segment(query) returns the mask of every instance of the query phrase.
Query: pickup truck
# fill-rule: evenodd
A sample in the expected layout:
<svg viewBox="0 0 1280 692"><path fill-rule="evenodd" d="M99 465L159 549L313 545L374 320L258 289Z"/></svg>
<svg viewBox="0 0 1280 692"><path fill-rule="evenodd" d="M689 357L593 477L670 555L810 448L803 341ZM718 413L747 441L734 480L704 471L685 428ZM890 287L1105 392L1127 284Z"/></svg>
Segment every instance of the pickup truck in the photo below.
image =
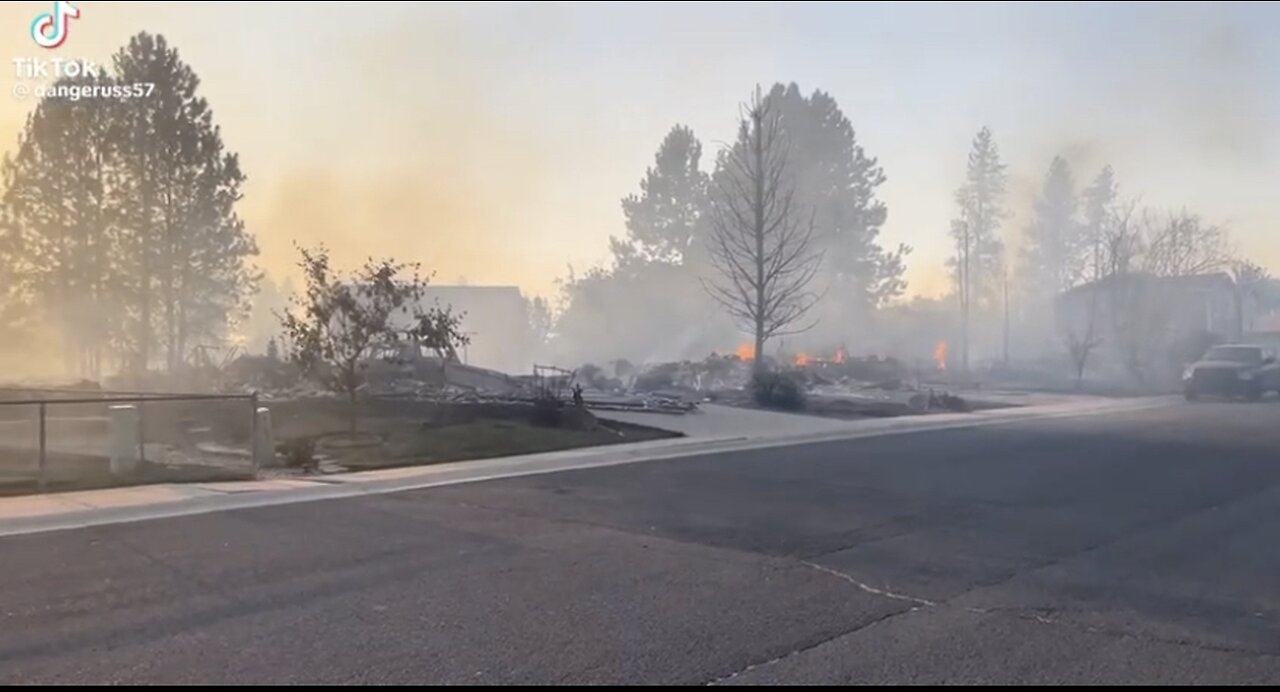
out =
<svg viewBox="0 0 1280 692"><path fill-rule="evenodd" d="M1184 394L1187 401L1193 401L1204 395L1237 396L1257 401L1270 391L1280 392L1280 364L1260 346L1232 344L1212 347L1200 360L1187 367L1183 375Z"/></svg>

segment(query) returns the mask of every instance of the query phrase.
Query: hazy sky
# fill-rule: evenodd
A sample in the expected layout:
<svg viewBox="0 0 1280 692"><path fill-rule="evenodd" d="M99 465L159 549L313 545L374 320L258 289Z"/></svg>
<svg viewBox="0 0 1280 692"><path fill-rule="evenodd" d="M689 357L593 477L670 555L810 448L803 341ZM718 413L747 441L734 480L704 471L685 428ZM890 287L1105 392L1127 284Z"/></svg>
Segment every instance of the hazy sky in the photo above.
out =
<svg viewBox="0 0 1280 692"><path fill-rule="evenodd" d="M84 2L59 55L104 60L139 29L165 34L197 72L229 146L240 153L250 179L242 211L262 246L261 265L276 273L292 264L291 241L328 242L345 261L382 253L424 262L445 282L518 284L529 292L549 294L570 263L581 270L607 259L607 237L624 232L619 199L633 191L666 131L676 122L691 126L710 151L732 135L737 104L757 85L789 80L834 94L870 155L878 156L889 178L881 193L890 210L884 240L915 245L909 274L914 292L942 291L948 224L971 136L983 124L991 127L1010 166L1012 204L1024 211L1053 154L1067 155L1080 178L1090 178L1103 163L1114 164L1123 192L1155 206L1184 206L1231 227L1240 249L1280 271L1280 128L1280 49L1275 40L1280 11L1275 5L982 4L810 5L801 3L613 4L362 3L309 5L301 11L287 3ZM0 3L0 57L50 56L27 36L30 20L52 2ZM11 98L11 68L0 101L0 151L11 150L30 103ZM1006 226L1007 236L1020 235L1025 213Z"/></svg>

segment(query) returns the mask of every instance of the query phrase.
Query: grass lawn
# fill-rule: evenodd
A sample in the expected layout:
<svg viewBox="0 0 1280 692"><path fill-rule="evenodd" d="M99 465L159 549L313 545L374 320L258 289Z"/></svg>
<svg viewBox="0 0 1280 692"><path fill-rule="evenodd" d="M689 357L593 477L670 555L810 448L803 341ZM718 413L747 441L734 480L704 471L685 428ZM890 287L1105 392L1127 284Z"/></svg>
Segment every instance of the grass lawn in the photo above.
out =
<svg viewBox="0 0 1280 692"><path fill-rule="evenodd" d="M343 403L324 400L272 404L276 442L286 444L298 440L315 440L317 453L338 466L355 471L498 457L680 437L680 433L605 420L598 421L590 416L558 428L532 425L529 405L433 405L392 402L364 413L359 422L360 433L354 439L345 433L348 423ZM111 475L107 458L98 455L51 452L47 460L48 493L156 483L190 483L247 480L254 478L253 470L213 466L143 464L137 472L121 478ZM37 493L35 449L0 447L0 497ZM237 416L224 421L212 416L208 420L228 438L215 440L228 445L241 444L248 430L231 430L246 422Z"/></svg>
<svg viewBox="0 0 1280 692"><path fill-rule="evenodd" d="M50 459L47 475L46 492L53 493L164 483L202 483L251 480L255 477L250 469L230 469L211 466L165 466L154 464L144 464L134 473L127 476L114 476L110 472L107 458L69 458L56 456ZM0 497L34 494L40 489L34 464L24 464L22 469L5 468L0 463Z"/></svg>
<svg viewBox="0 0 1280 692"><path fill-rule="evenodd" d="M397 426L380 426L381 445L324 451L335 463L356 470L431 464L474 459L490 458L677 437L678 433L639 426L608 422L591 431L541 427L517 420L480 419L470 422L440 426L403 425Z"/></svg>

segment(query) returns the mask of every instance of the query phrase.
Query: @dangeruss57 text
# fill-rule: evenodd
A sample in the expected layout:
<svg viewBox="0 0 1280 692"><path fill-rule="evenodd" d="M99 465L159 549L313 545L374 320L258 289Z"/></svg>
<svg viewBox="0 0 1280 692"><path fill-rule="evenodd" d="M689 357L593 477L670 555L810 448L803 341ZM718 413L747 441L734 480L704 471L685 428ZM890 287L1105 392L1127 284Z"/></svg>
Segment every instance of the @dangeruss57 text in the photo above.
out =
<svg viewBox="0 0 1280 692"><path fill-rule="evenodd" d="M13 87L12 93L15 98L55 99L73 101L100 99L129 100L146 98L152 94L155 88L153 83L109 84L81 84L61 82L50 84L17 82Z"/></svg>
<svg viewBox="0 0 1280 692"><path fill-rule="evenodd" d="M155 91L155 84L142 82L122 83L108 80L103 68L93 61L80 59L52 58L12 58L13 74L16 80L11 89L12 96L20 100L32 99L54 99L74 101L100 99L128 100L147 98Z"/></svg>

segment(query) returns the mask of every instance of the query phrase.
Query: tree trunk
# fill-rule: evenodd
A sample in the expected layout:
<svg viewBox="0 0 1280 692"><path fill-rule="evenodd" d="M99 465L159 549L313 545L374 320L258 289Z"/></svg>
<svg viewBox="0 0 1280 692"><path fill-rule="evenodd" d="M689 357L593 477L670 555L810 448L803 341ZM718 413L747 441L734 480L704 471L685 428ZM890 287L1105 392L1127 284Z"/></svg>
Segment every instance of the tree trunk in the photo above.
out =
<svg viewBox="0 0 1280 692"><path fill-rule="evenodd" d="M1003 305L1003 344L1002 361L1005 368L1009 366L1010 321L1009 289L1007 272L1005 272L1002 281Z"/></svg>
<svg viewBox="0 0 1280 692"><path fill-rule="evenodd" d="M764 167L764 158L762 126L763 116L758 109L753 112L755 173L754 177L755 197L753 205L756 247L756 295L754 372L761 373L766 371L764 358L766 309L765 280L765 250Z"/></svg>
<svg viewBox="0 0 1280 692"><path fill-rule="evenodd" d="M1235 313L1235 332L1234 336L1236 340L1240 340L1245 332L1245 312L1244 305L1245 299L1244 292L1237 286L1233 292Z"/></svg>
<svg viewBox="0 0 1280 692"><path fill-rule="evenodd" d="M188 305L190 301L190 296L188 291L189 279L187 269L188 263L184 263L184 268L181 273L178 291L178 300L176 308L176 360L175 364L179 370L186 371L188 363L186 359L187 353L187 342L189 333L188 322Z"/></svg>
<svg viewBox="0 0 1280 692"><path fill-rule="evenodd" d="M971 246L972 242L971 229L968 222L964 222L962 262L961 271L961 301L962 319L961 370L963 374L967 375L969 370L969 334L970 312L972 294L971 265Z"/></svg>
<svg viewBox="0 0 1280 692"><path fill-rule="evenodd" d="M355 386L348 387L348 401L349 405L348 416L348 428L350 436L354 437L358 429L358 411L357 392Z"/></svg>
<svg viewBox="0 0 1280 692"><path fill-rule="evenodd" d="M167 251L161 259L161 299L164 304L164 337L166 349L166 369L171 377L176 371L176 332L175 328L176 312L176 306L172 264L174 259L171 252ZM169 240L166 236L166 247Z"/></svg>
<svg viewBox="0 0 1280 692"><path fill-rule="evenodd" d="M139 226L140 236L139 240L140 266L139 284L140 320L137 346L140 374L144 376L149 367L151 338L151 271L150 252L152 237L152 231L150 219L153 191L153 183L150 170L151 162L144 144L141 159L142 188Z"/></svg>
<svg viewBox="0 0 1280 692"><path fill-rule="evenodd" d="M147 257L147 249L144 241L143 249L142 268L139 279L140 285L140 319L138 339L138 361L139 375L145 374L149 367L151 334L150 262Z"/></svg>

